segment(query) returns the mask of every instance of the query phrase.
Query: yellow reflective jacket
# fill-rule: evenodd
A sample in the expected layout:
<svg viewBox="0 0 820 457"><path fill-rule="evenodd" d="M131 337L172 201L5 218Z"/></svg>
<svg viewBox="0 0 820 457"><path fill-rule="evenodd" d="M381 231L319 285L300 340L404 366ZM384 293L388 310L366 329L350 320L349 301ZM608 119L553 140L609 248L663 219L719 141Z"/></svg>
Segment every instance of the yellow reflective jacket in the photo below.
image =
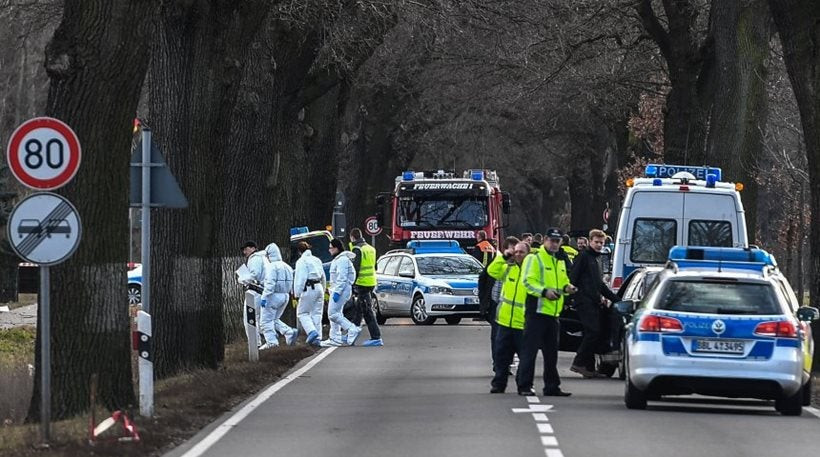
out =
<svg viewBox="0 0 820 457"><path fill-rule="evenodd" d="M567 272L566 262L557 258L542 247L536 252L527 256L522 267L524 279L524 284L528 293L527 304L527 309L534 309L535 312L556 317L562 312L564 300L563 290L570 282ZM543 296L545 289L554 289L560 294L557 300L549 300Z"/></svg>
<svg viewBox="0 0 820 457"><path fill-rule="evenodd" d="M507 262L502 255L497 255L487 268L487 274L498 281L502 281L501 300L498 306L496 314L496 322L500 325L515 329L523 329L525 320L525 306L527 294L521 275L521 268L514 262Z"/></svg>

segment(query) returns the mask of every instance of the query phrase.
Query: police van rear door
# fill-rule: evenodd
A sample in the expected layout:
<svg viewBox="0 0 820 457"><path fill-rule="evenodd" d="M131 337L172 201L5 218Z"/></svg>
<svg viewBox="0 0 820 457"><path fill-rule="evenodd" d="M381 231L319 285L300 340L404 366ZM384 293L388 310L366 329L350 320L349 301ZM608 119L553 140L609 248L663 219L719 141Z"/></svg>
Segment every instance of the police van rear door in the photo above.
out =
<svg viewBox="0 0 820 457"><path fill-rule="evenodd" d="M670 248L678 243L682 239L683 205L683 193L675 189L660 189L656 187L645 190L636 190L633 196L627 230L627 238L631 241L626 247L623 277L627 276L636 267L641 265L662 264L666 262Z"/></svg>
<svg viewBox="0 0 820 457"><path fill-rule="evenodd" d="M738 247L745 247L746 243L745 222L742 206L733 194L727 193L699 192L693 191L684 194L684 204L683 237L680 244L693 246Z"/></svg>

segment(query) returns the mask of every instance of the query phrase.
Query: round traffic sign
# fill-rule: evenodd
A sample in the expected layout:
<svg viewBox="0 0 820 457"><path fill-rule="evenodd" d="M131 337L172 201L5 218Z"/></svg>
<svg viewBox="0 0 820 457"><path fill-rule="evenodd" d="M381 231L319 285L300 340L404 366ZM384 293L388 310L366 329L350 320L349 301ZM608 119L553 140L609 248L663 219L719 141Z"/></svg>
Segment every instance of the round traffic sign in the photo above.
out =
<svg viewBox="0 0 820 457"><path fill-rule="evenodd" d="M365 220L365 232L369 235L374 236L378 235L382 232L382 228L378 225L378 220L375 216L371 216Z"/></svg>
<svg viewBox="0 0 820 457"><path fill-rule="evenodd" d="M68 125L57 119L46 117L40 117L26 121L15 130L10 138L7 151L7 159L11 172L22 184L37 190L51 190L61 187L70 181L76 174L80 165L81 153L80 144L76 134Z"/></svg>
<svg viewBox="0 0 820 457"><path fill-rule="evenodd" d="M82 230L80 218L76 209L70 202L60 195L45 192L32 194L17 204L11 212L7 226L7 236L13 250L26 261L42 265L53 265L61 263L73 254L79 244Z"/></svg>

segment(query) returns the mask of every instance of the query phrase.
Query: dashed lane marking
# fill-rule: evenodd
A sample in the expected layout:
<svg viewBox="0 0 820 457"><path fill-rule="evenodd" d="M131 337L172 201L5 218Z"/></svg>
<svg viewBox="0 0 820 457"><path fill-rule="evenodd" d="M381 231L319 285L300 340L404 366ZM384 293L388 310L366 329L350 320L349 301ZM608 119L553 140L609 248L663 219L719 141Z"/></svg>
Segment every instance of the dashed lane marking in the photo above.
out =
<svg viewBox="0 0 820 457"><path fill-rule="evenodd" d="M544 422L549 421L548 417L543 413L533 413L532 415L534 420L537 422Z"/></svg>
<svg viewBox="0 0 820 457"><path fill-rule="evenodd" d="M542 445L545 446L557 447L558 446L558 442L556 437L551 435L542 435L541 437Z"/></svg>
<svg viewBox="0 0 820 457"><path fill-rule="evenodd" d="M531 397L525 397L529 403L539 403L539 401L538 397L534 396L529 396Z"/></svg>
<svg viewBox="0 0 820 457"><path fill-rule="evenodd" d="M806 407L803 409L805 409L812 414L817 417L820 418L820 410L816 409L818 408L810 407Z"/></svg>
<svg viewBox="0 0 820 457"><path fill-rule="evenodd" d="M536 423L539 433L546 434L550 434L554 433L551 425L547 423Z"/></svg>
<svg viewBox="0 0 820 457"><path fill-rule="evenodd" d="M552 448L554 449L545 449L545 453L546 457L563 457L562 451L560 449L556 449Z"/></svg>

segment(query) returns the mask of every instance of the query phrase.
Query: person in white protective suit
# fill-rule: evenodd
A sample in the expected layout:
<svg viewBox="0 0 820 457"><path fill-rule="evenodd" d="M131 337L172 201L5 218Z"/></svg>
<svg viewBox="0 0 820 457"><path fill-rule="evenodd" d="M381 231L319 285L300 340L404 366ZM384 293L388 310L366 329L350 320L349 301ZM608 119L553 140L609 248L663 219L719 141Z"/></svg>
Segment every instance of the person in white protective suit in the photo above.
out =
<svg viewBox="0 0 820 457"><path fill-rule="evenodd" d="M260 288L264 282L265 268L267 261L265 252L259 251L255 242L253 241L247 241L242 247L242 252L246 260L246 265L251 274L253 280Z"/></svg>
<svg viewBox="0 0 820 457"><path fill-rule="evenodd" d="M268 262L265 268L264 285L260 304L261 310L260 323L261 331L265 338L266 343L258 349L262 350L278 346L277 332L285 337L285 341L289 345L295 344L298 333L296 329L292 328L280 320L288 305L293 284L293 269L283 261L279 247L275 243L271 243L264 249Z"/></svg>
<svg viewBox="0 0 820 457"><path fill-rule="evenodd" d="M299 300L297 308L297 317L307 336L306 343L319 346L321 340L322 330L322 319L324 296L324 291L326 287L326 280L321 260L311 254L309 243L302 241L297 246L300 256L296 263L294 276L293 293Z"/></svg>
<svg viewBox="0 0 820 457"><path fill-rule="evenodd" d="M352 297L352 287L356 277L354 267L351 258L344 251L343 243L338 239L333 238L330 244L329 251L333 258L330 267L330 281L328 285L330 297L328 308L328 314L330 322L330 334L328 339L321 342L321 346L335 346L354 345L357 338L361 332L360 328L344 317L343 311L344 305ZM342 331L346 332L346 339L342 335Z"/></svg>

